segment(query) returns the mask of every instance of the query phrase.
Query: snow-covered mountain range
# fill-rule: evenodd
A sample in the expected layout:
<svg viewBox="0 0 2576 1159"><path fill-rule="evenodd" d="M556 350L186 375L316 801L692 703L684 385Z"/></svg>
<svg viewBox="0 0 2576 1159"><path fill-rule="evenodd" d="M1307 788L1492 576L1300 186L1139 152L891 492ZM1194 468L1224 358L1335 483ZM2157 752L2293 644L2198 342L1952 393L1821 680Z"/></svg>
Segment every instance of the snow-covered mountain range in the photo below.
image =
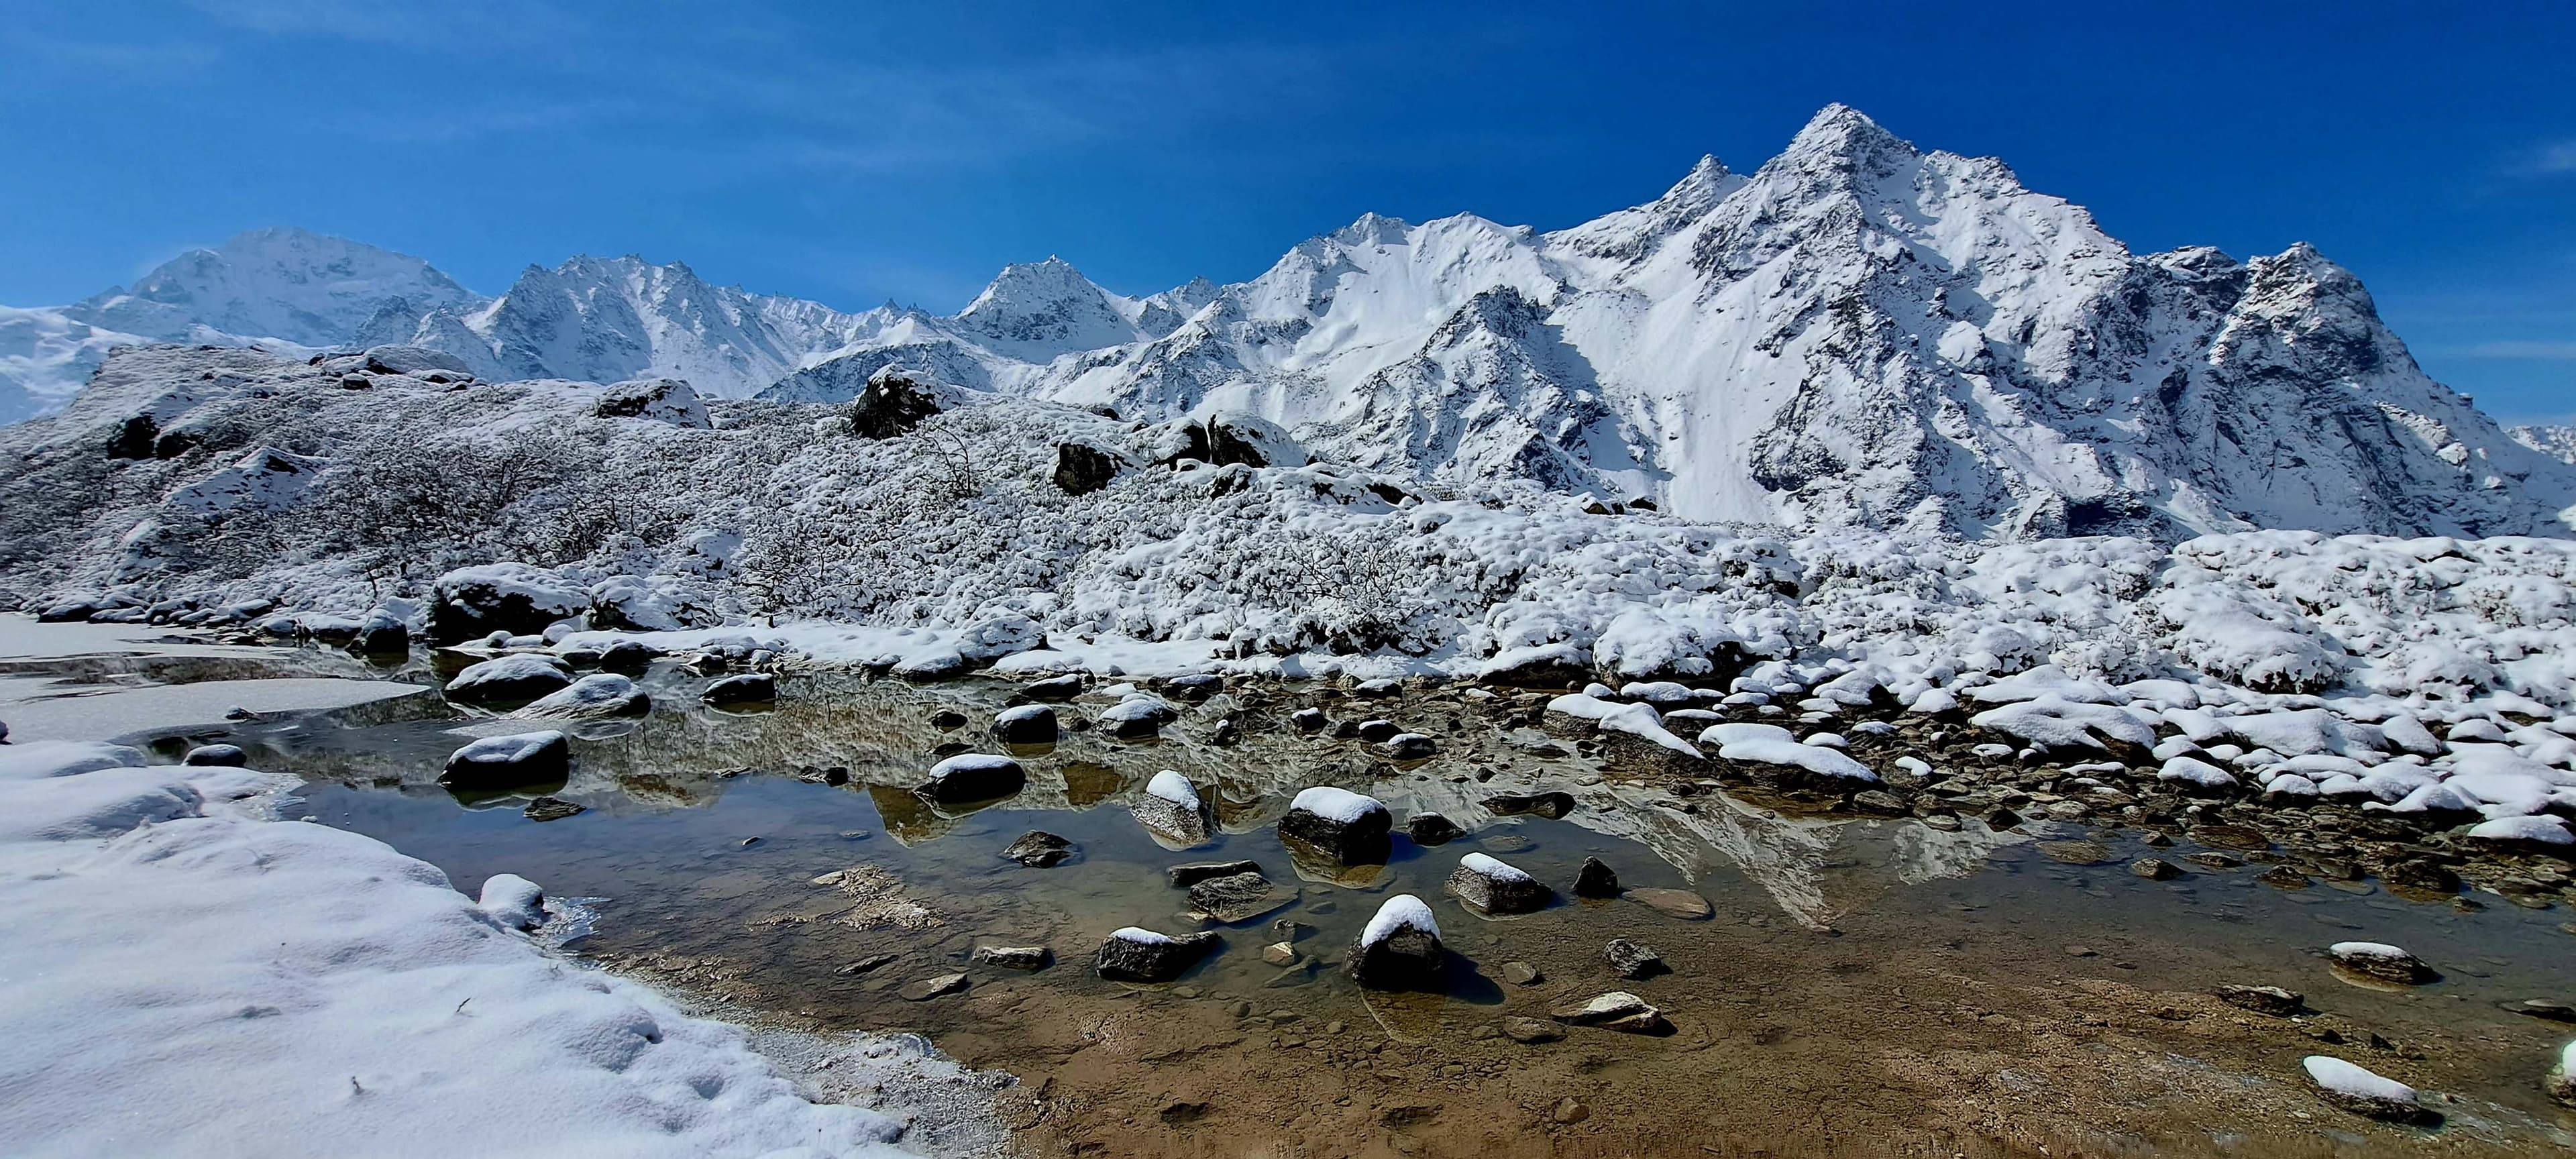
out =
<svg viewBox="0 0 2576 1159"><path fill-rule="evenodd" d="M2344 532L2566 534L2576 468L2512 436L2417 366L2354 276L2305 245L2243 262L2206 247L2133 255L2077 205L2026 189L2001 161L1921 150L1839 104L1820 112L1779 155L1746 175L1706 157L1655 201L1549 234L1464 214L1416 225L1374 215L1298 245L1256 279L1223 287L1201 280L1141 299L1104 291L1060 259L1010 266L956 316L888 305L860 313L709 285L683 265L578 257L552 269L530 267L501 298L479 298L416 259L294 231L262 231L178 259L137 286L56 310L0 312L0 417L57 404L107 345L146 337L306 346L399 343L451 352L487 379L684 377L706 395L814 402L847 400L887 366L973 390L1090 406L1145 420L1243 410L1279 423L1317 455L1436 483L1515 476L1612 500L1644 499L1689 518L1825 527L1863 525L2013 538L2118 531L2160 535L2261 526Z"/></svg>

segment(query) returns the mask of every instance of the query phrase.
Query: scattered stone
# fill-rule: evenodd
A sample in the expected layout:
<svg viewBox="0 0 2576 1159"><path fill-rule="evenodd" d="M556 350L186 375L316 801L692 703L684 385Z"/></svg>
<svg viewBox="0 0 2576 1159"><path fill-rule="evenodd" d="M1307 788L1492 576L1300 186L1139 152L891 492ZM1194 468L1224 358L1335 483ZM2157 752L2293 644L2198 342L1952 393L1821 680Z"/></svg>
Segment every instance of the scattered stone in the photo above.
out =
<svg viewBox="0 0 2576 1159"><path fill-rule="evenodd" d="M1025 787L1025 773L1018 762L1006 756L966 753L947 757L932 767L927 782L915 791L916 795L941 805L960 805L993 801L1014 796Z"/></svg>
<svg viewBox="0 0 2576 1159"><path fill-rule="evenodd" d="M929 723L934 727L944 731L959 728L968 723L968 719L964 713L951 708L941 708L933 712L929 718Z"/></svg>
<svg viewBox="0 0 2576 1159"><path fill-rule="evenodd" d="M1614 898L1620 895L1621 889L1617 875L1608 865L1596 857L1587 857L1580 868L1572 890L1577 896L1588 898Z"/></svg>
<svg viewBox="0 0 2576 1159"><path fill-rule="evenodd" d="M875 373L851 405L849 415L851 430L860 437L873 440L891 439L911 431L927 418L940 413L941 407L931 389L889 366Z"/></svg>
<svg viewBox="0 0 2576 1159"><path fill-rule="evenodd" d="M1374 990L1439 990L1445 970L1445 953L1432 912L1417 896L1399 893L1382 904L1353 945L1344 963L1347 974L1363 988Z"/></svg>
<svg viewBox="0 0 2576 1159"><path fill-rule="evenodd" d="M2436 980L2439 976L2431 967L2409 952L2393 945L2367 942L2339 942L2328 947L2327 952L2333 963L2340 968L2384 982L2402 985L2422 985Z"/></svg>
<svg viewBox="0 0 2576 1159"><path fill-rule="evenodd" d="M1486 798L1482 804L1497 816L1532 814L1560 820L1574 809L1576 802L1570 794L1560 791L1543 791L1526 794L1504 794Z"/></svg>
<svg viewBox="0 0 2576 1159"><path fill-rule="evenodd" d="M1384 742L1397 735L1402 731L1399 726L1390 720L1372 719L1359 722L1356 726L1354 734L1356 738L1364 742L1375 743Z"/></svg>
<svg viewBox="0 0 2576 1159"><path fill-rule="evenodd" d="M1303 956L1291 943L1283 941L1269 944L1264 947L1261 954L1263 960L1266 964L1276 967L1286 967L1296 965L1302 960Z"/></svg>
<svg viewBox="0 0 2576 1159"><path fill-rule="evenodd" d="M1608 992L1584 1001L1559 1005L1550 1010L1550 1017L1557 1021L1576 1025L1604 1027L1631 1033L1668 1034L1673 1028L1659 1010L1632 993Z"/></svg>
<svg viewBox="0 0 2576 1159"><path fill-rule="evenodd" d="M1396 761L1417 761L1426 760L1437 754L1438 746L1435 739L1427 735L1415 733L1403 733L1387 738L1380 748L1388 759Z"/></svg>
<svg viewBox="0 0 2576 1159"><path fill-rule="evenodd" d="M861 958L839 968L836 972L844 976L858 976L867 974L895 961L899 955L891 953L878 953Z"/></svg>
<svg viewBox="0 0 2576 1159"><path fill-rule="evenodd" d="M1444 889L1467 905L1489 914L1516 914L1533 912L1546 906L1554 899L1553 890L1524 871L1481 853L1468 853L1444 884Z"/></svg>
<svg viewBox="0 0 2576 1159"><path fill-rule="evenodd" d="M631 674L643 672L660 653L651 646L637 640L616 640L599 651L597 664L600 669Z"/></svg>
<svg viewBox="0 0 2576 1159"><path fill-rule="evenodd" d="M2129 868L2134 875L2150 880L2159 881L2171 880L2183 876L2183 872L2171 863L2155 858L2146 858L2132 862Z"/></svg>
<svg viewBox="0 0 2576 1159"><path fill-rule="evenodd" d="M1524 961L1515 960L1504 964L1501 968L1501 974L1505 981L1516 986L1532 986L1544 981L1544 974L1535 966Z"/></svg>
<svg viewBox="0 0 2576 1159"><path fill-rule="evenodd" d="M1151 983L1165 982L1176 978L1221 944L1217 934L1206 931L1170 936L1136 927L1126 927L1111 933L1095 953L1095 971L1104 979Z"/></svg>
<svg viewBox="0 0 2576 1159"><path fill-rule="evenodd" d="M244 750L232 744L209 744L193 748L183 757L182 764L190 766L245 767L249 758Z"/></svg>
<svg viewBox="0 0 2576 1159"><path fill-rule="evenodd" d="M1211 836L1208 813L1196 788L1176 770L1161 770L1148 780L1144 794L1134 801L1130 808L1137 821L1160 841L1175 848L1185 848L1206 842Z"/></svg>
<svg viewBox="0 0 2576 1159"><path fill-rule="evenodd" d="M601 720L648 714L651 708L650 697L624 674L596 673L580 678L564 688L535 700L510 715L530 719Z"/></svg>
<svg viewBox="0 0 2576 1159"><path fill-rule="evenodd" d="M2258 1013L2279 1017L2288 1017L2298 1014L2303 1008L2304 999L2302 994L2273 986L2221 985L2213 993L2227 1004Z"/></svg>
<svg viewBox="0 0 2576 1159"><path fill-rule="evenodd" d="M1427 811L1411 815L1405 826L1408 838L1417 845L1435 847L1465 836L1465 831L1444 815L1436 812Z"/></svg>
<svg viewBox="0 0 2576 1159"><path fill-rule="evenodd" d="M2548 1021L2567 1023L2576 1023L2576 1007L2566 1003L2542 999L2530 999L2522 1001L2504 1004L2504 1010Z"/></svg>
<svg viewBox="0 0 2576 1159"><path fill-rule="evenodd" d="M1684 920L1703 920L1713 915L1713 908L1706 898L1690 890L1661 888L1626 889L1625 896L1666 915Z"/></svg>
<svg viewBox="0 0 2576 1159"><path fill-rule="evenodd" d="M1501 1028L1503 1034L1515 1042L1527 1045L1533 1045L1561 1040L1564 1036L1563 1031L1553 1022L1522 1016L1510 1016L1502 1019Z"/></svg>
<svg viewBox="0 0 2576 1159"><path fill-rule="evenodd" d="M2303 1068L2328 1103L2364 1117L2394 1122L2426 1124L2439 1120L2439 1116L2418 1103L2415 1089L2333 1056L2313 1055L2303 1059Z"/></svg>
<svg viewBox="0 0 2576 1159"><path fill-rule="evenodd" d="M1169 867L1166 874L1173 888L1185 888L1209 879L1249 873L1259 873L1260 867L1257 862L1250 860L1187 863Z"/></svg>
<svg viewBox="0 0 2576 1159"><path fill-rule="evenodd" d="M1060 735L1058 719L1053 709L1044 705L1031 704L1005 709L995 717L990 732L1000 743L1031 745L1056 743Z"/></svg>
<svg viewBox="0 0 2576 1159"><path fill-rule="evenodd" d="M1568 1096L1561 1099L1551 1107L1549 1114L1550 1121L1561 1126L1571 1126L1585 1121L1590 1115L1589 1105L1576 1097ZM1609 513L1605 509L1601 514Z"/></svg>
<svg viewBox="0 0 2576 1159"><path fill-rule="evenodd" d="M1142 740L1157 736L1163 726L1179 719L1180 712L1158 697L1137 693L1100 712L1095 723L1113 738L1124 740Z"/></svg>
<svg viewBox="0 0 2576 1159"><path fill-rule="evenodd" d="M1344 865L1382 862L1388 854L1391 816L1384 805L1372 798L1333 787L1317 786L1300 791L1277 826L1282 839L1292 839L1331 855Z"/></svg>
<svg viewBox="0 0 2576 1159"><path fill-rule="evenodd" d="M1610 940L1605 950L1605 958L1614 974L1628 980L1639 980L1670 972L1668 966L1652 948L1621 938Z"/></svg>
<svg viewBox="0 0 2576 1159"><path fill-rule="evenodd" d="M570 745L564 733L552 730L479 739L455 751L447 761L439 782L454 789L510 788L565 780L569 770Z"/></svg>
<svg viewBox="0 0 2576 1159"><path fill-rule="evenodd" d="M2037 848L2043 855L2061 863L2080 866L2096 864L2111 859L2110 849L2101 842L2088 840L2068 840L2064 841L2047 841L2038 843Z"/></svg>
<svg viewBox="0 0 2576 1159"><path fill-rule="evenodd" d="M1019 837L1003 850L999 856L1031 868L1051 868L1064 862L1072 856L1073 844L1069 839L1044 831L1032 830Z"/></svg>
<svg viewBox="0 0 2576 1159"><path fill-rule="evenodd" d="M1033 971L1043 968L1052 962L1051 950L1044 946L1011 946L979 945L972 951L971 960L977 963L1013 970Z"/></svg>
<svg viewBox="0 0 2576 1159"><path fill-rule="evenodd" d="M742 673L721 678L711 683L701 695L702 702L711 705L767 703L776 700L776 678L768 673Z"/></svg>
<svg viewBox="0 0 2576 1159"><path fill-rule="evenodd" d="M1329 723L1327 716L1321 709L1309 707L1292 713L1290 719L1292 726L1305 733L1314 733L1322 731Z"/></svg>
<svg viewBox="0 0 2576 1159"><path fill-rule="evenodd" d="M1224 691L1224 678L1212 673L1191 673L1171 677L1161 683L1161 688L1167 694L1188 703L1203 703Z"/></svg>
<svg viewBox="0 0 2576 1159"><path fill-rule="evenodd" d="M2287 865L2273 865L2255 876L2255 880L2283 889L2305 889L2312 885L2311 878Z"/></svg>
<svg viewBox="0 0 2576 1159"><path fill-rule="evenodd" d="M586 811L586 807L580 804L549 795L536 798L523 808L523 815L530 821L542 823L571 817Z"/></svg>
<svg viewBox="0 0 2576 1159"><path fill-rule="evenodd" d="M1351 692L1356 697L1367 699L1385 699L1400 696L1402 689L1400 682L1391 678L1378 678L1359 682L1352 687Z"/></svg>
<svg viewBox="0 0 2576 1159"><path fill-rule="evenodd" d="M968 976L963 973L950 973L907 983L897 989L898 995L907 1000L917 1002L965 990L969 984Z"/></svg>
<svg viewBox="0 0 2576 1159"><path fill-rule="evenodd" d="M1246 921L1293 903L1299 897L1295 890L1281 888L1256 870L1204 879L1188 887L1188 897L1193 908L1225 924Z"/></svg>

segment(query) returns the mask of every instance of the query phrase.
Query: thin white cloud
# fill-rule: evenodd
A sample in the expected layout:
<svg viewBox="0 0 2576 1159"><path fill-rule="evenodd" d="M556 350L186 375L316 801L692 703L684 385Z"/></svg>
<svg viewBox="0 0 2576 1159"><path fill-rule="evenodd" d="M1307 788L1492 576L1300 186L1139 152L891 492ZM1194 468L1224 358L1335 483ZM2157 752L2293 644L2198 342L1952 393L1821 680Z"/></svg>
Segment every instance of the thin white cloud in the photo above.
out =
<svg viewBox="0 0 2576 1159"><path fill-rule="evenodd" d="M2539 360L2576 360L2576 341L2550 341L2508 340L2481 343L2470 347L2462 352L2464 356L2473 358Z"/></svg>
<svg viewBox="0 0 2576 1159"><path fill-rule="evenodd" d="M2546 144L2533 151L2531 166L2535 171L2542 173L2576 173L2576 138Z"/></svg>

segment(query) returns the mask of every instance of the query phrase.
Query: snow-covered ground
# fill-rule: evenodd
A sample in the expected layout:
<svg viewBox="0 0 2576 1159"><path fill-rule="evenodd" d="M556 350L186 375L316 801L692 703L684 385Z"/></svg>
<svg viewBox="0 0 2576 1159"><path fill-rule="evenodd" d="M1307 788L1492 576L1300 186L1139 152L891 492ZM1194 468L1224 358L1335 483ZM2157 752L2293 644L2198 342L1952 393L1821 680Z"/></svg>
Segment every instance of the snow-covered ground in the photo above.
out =
<svg viewBox="0 0 2576 1159"><path fill-rule="evenodd" d="M897 1155L904 1122L860 1107L814 1103L735 1027L690 1016L647 987L571 963L454 889L439 870L356 833L270 818L292 780L239 769L145 765L140 751L96 742L32 742L0 747L0 997L0 1132L11 1155L354 1155ZM832 1045L843 1072L870 1071L899 1103L906 1087L955 1086L962 1072L898 1039Z"/></svg>

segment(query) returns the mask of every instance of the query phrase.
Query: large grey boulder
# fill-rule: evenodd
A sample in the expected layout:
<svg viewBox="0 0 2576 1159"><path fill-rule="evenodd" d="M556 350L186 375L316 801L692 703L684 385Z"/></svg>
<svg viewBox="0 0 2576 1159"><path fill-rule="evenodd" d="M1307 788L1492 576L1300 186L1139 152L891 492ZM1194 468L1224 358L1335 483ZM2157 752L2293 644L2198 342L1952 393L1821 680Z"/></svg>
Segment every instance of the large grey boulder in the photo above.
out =
<svg viewBox="0 0 2576 1159"><path fill-rule="evenodd" d="M1112 933L1095 952L1095 971L1104 979L1152 983L1167 982L1180 976L1221 944L1217 934L1204 931L1175 936L1135 927L1124 927Z"/></svg>
<svg viewBox="0 0 2576 1159"><path fill-rule="evenodd" d="M455 751L447 761L439 782L452 788L508 788L563 781L569 772L569 743L564 733L552 730L479 739Z"/></svg>
<svg viewBox="0 0 2576 1159"><path fill-rule="evenodd" d="M1441 990L1445 968L1445 951L1431 909L1413 894L1400 894L1387 898L1356 940L1346 958L1345 969L1352 979L1367 990Z"/></svg>
<svg viewBox="0 0 2576 1159"><path fill-rule="evenodd" d="M894 438L911 431L927 418L940 413L941 407L933 391L926 385L900 371L888 367L877 372L852 403L849 416L853 432L864 438L880 440Z"/></svg>
<svg viewBox="0 0 2576 1159"><path fill-rule="evenodd" d="M428 634L434 643L451 644L488 636L497 631L518 635L538 634L559 620L583 614L592 604L588 593L528 564L506 562L455 569L435 580L427 617Z"/></svg>

